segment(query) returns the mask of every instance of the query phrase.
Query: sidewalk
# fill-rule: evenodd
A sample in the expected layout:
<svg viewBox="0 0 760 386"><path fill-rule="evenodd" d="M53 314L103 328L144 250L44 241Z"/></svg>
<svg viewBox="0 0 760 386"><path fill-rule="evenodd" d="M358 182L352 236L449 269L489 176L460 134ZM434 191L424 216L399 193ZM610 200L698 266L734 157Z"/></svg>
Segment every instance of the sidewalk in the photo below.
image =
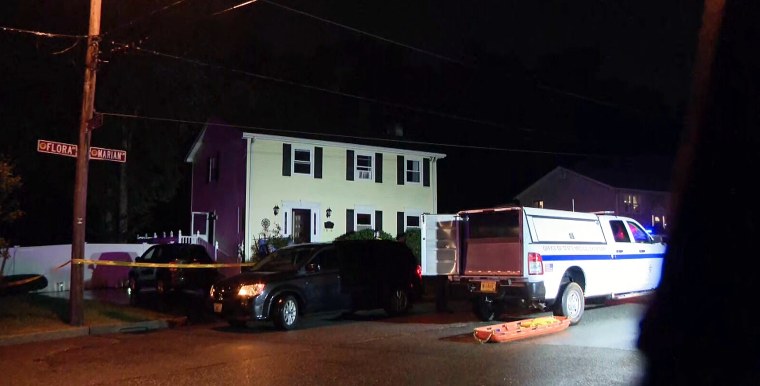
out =
<svg viewBox="0 0 760 386"><path fill-rule="evenodd" d="M152 330L181 326L187 324L187 316L176 316L169 318L136 322L126 322L93 326L72 326L61 323L59 327L47 331L15 334L0 336L0 346L11 345L90 335L99 335L119 333L142 332ZM84 290L84 299L120 305L129 305L129 300L125 289L100 289L98 290ZM57 298L69 298L69 291L40 293L42 295Z"/></svg>

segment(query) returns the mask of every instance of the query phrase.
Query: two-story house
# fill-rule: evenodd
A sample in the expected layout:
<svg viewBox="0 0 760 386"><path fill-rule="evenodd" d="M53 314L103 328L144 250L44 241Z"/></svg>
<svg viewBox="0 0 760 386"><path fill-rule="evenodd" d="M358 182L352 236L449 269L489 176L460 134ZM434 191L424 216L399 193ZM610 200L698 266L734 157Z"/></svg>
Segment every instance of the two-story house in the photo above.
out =
<svg viewBox="0 0 760 386"><path fill-rule="evenodd" d="M295 243L329 241L347 232L365 229L379 230L395 235L411 227L419 227L421 213L435 213L437 209L437 163L445 154L385 147L247 132L220 124L208 123L194 143L186 161L192 164L192 233L201 235L209 242L218 246L217 255L219 261L250 260L255 242L263 232L273 232L276 227L282 236L291 236Z"/></svg>
<svg viewBox="0 0 760 386"><path fill-rule="evenodd" d="M610 211L633 218L652 231L661 232L667 228L671 195L669 191L670 164L662 164L657 168L629 162L629 167L614 165L608 168L592 167L582 167L583 173L559 165L514 197L523 205L537 207L585 212Z"/></svg>

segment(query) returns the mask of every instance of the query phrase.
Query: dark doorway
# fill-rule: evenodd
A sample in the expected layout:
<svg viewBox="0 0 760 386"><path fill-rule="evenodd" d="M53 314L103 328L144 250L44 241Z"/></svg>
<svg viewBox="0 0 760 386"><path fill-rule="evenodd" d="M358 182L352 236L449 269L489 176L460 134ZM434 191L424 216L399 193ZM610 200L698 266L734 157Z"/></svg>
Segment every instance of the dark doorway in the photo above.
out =
<svg viewBox="0 0 760 386"><path fill-rule="evenodd" d="M310 238L311 228L310 216L311 212L309 209L292 209L293 217L293 242L297 244L311 242Z"/></svg>

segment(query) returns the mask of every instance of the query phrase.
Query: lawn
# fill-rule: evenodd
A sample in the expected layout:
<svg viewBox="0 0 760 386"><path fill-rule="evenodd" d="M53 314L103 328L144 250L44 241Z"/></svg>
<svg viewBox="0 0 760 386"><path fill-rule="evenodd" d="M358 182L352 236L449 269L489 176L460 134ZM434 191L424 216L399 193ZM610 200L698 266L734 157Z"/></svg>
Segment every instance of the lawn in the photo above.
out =
<svg viewBox="0 0 760 386"><path fill-rule="evenodd" d="M22 333L32 333L66 329L75 327L68 324L69 314L69 299L62 297L52 297L34 293L26 293L0 296L0 337ZM100 326L124 323L174 318L175 316L164 314L147 309L85 299L84 304L84 320L85 326Z"/></svg>

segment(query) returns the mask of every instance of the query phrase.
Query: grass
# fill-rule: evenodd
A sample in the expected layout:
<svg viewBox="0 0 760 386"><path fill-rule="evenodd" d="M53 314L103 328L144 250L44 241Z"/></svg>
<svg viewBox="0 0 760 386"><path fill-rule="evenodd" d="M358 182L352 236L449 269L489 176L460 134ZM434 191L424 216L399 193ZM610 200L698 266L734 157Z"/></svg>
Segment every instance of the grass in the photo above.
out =
<svg viewBox="0 0 760 386"><path fill-rule="evenodd" d="M53 297L32 293L19 294L0 296L0 336L70 329L77 328L68 324L69 314L69 298ZM172 318L173 316L142 308L108 303L85 299L84 304L84 326L100 326Z"/></svg>

